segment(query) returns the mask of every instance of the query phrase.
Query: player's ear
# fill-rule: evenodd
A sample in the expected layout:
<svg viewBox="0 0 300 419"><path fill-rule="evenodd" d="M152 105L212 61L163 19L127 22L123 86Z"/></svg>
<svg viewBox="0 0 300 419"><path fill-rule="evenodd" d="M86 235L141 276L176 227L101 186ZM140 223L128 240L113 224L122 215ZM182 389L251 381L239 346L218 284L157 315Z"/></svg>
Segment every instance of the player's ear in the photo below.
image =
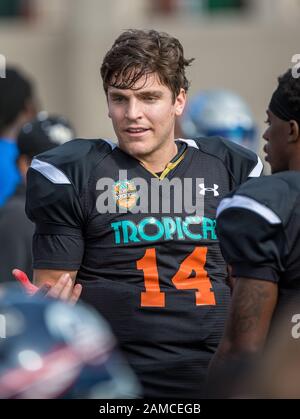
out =
<svg viewBox="0 0 300 419"><path fill-rule="evenodd" d="M299 134L299 124L298 122L294 120L291 120L289 121L290 129L288 137L288 143L293 143L298 141L299 139L300 141Z"/></svg>
<svg viewBox="0 0 300 419"><path fill-rule="evenodd" d="M185 106L186 100L186 92L182 87L178 95L175 100L175 112L176 116L178 116L182 115Z"/></svg>
<svg viewBox="0 0 300 419"><path fill-rule="evenodd" d="M106 92L106 101L108 109L108 116L111 120L111 116L109 103L108 92Z"/></svg>

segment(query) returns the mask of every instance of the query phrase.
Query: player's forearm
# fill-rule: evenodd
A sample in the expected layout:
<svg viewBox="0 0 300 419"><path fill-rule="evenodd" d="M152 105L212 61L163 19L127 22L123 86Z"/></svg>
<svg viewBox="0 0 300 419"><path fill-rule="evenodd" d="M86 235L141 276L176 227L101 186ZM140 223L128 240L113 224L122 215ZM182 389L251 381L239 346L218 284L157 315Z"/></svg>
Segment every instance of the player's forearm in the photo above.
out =
<svg viewBox="0 0 300 419"><path fill-rule="evenodd" d="M241 348L237 348L229 342L223 339L209 365L207 381L207 396L214 398L230 398L239 395L244 383L244 381L247 376L249 369L256 364L257 359L261 353L259 349L255 351L246 350L242 352Z"/></svg>
<svg viewBox="0 0 300 419"><path fill-rule="evenodd" d="M259 355L263 349L268 333L273 313L277 300L277 284L272 282L246 278L241 278L236 280L231 304L225 328L224 335L214 356L210 364L209 371L209 382L214 384L223 379L227 374L232 372Z"/></svg>

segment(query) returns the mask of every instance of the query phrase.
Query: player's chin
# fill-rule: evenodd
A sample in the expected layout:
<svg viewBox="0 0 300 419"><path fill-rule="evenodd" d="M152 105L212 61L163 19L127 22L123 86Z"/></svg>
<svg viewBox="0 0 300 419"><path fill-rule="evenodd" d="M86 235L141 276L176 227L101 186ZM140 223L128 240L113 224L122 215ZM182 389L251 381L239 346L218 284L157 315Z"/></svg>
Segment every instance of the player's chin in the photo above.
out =
<svg viewBox="0 0 300 419"><path fill-rule="evenodd" d="M148 141L145 139L140 139L138 140L134 139L136 140L124 141L122 148L121 146L121 148L129 154L133 155L138 157L139 156L147 155L152 152L153 146L152 142Z"/></svg>
<svg viewBox="0 0 300 419"><path fill-rule="evenodd" d="M152 148L151 148L144 146L131 146L128 151L128 155L129 154L139 159L144 158L142 157L147 156L152 153Z"/></svg>
<svg viewBox="0 0 300 419"><path fill-rule="evenodd" d="M271 172L274 173L273 168L272 161L270 157L270 155L266 154L264 158L265 162L269 164L271 169Z"/></svg>

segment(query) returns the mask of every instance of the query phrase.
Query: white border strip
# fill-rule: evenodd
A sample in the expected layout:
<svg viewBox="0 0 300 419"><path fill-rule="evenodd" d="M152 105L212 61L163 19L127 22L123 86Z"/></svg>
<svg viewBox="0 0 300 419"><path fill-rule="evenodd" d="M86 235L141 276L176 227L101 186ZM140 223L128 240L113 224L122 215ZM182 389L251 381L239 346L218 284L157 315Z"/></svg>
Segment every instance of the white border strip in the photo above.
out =
<svg viewBox="0 0 300 419"><path fill-rule="evenodd" d="M65 174L60 170L51 164L41 161L37 159L33 159L33 160L30 167L40 173L54 184L71 184L71 183Z"/></svg>
<svg viewBox="0 0 300 419"><path fill-rule="evenodd" d="M103 139L106 143L110 145L111 149L114 150L117 146L117 144L112 141L107 139Z"/></svg>
<svg viewBox="0 0 300 419"><path fill-rule="evenodd" d="M251 211L256 213L262 217L271 224L280 224L281 222L280 218L269 208L253 199L244 196L238 195L233 196L235 197L230 198L226 198L222 200L217 210L217 217L225 210L231 208L244 208Z"/></svg>
<svg viewBox="0 0 300 419"><path fill-rule="evenodd" d="M248 176L249 177L259 177L261 175L263 168L263 164L259 156L257 156L257 158L258 160L256 165L252 170Z"/></svg>
<svg viewBox="0 0 300 419"><path fill-rule="evenodd" d="M188 144L188 146L193 147L197 149L199 149L199 148L197 144L194 140L190 139L183 139L179 138L178 140L184 142Z"/></svg>

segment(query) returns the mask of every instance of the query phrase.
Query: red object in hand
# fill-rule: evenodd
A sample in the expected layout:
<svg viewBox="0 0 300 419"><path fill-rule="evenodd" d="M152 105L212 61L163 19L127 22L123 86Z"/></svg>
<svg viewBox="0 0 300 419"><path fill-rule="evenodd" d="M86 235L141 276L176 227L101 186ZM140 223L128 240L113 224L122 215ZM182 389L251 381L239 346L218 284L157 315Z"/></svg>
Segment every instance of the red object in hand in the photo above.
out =
<svg viewBox="0 0 300 419"><path fill-rule="evenodd" d="M25 272L22 271L18 269L14 269L12 272L12 273L17 281L18 280L24 288L28 294L32 295L36 293L39 289L38 287L31 283L31 282Z"/></svg>

